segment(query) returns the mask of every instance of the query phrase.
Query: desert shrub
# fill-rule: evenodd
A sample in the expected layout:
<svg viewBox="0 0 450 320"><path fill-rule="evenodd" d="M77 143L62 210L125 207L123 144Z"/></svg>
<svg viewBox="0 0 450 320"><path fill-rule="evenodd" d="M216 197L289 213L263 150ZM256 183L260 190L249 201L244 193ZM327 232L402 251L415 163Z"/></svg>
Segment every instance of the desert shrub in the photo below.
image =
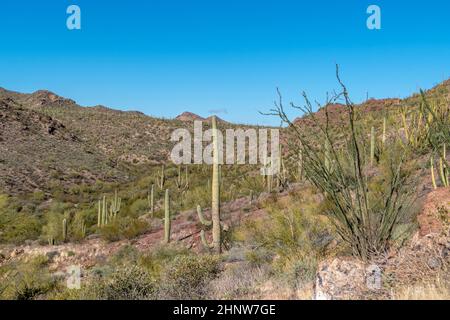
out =
<svg viewBox="0 0 450 320"><path fill-rule="evenodd" d="M58 243L63 241L63 220L68 217L63 214L56 212L51 211L46 213L44 218L46 222L42 229L41 237L42 241Z"/></svg>
<svg viewBox="0 0 450 320"><path fill-rule="evenodd" d="M273 252L264 248L258 248L260 249L252 250L248 250L245 255L245 258L251 266L256 267L260 267L272 261L274 255Z"/></svg>
<svg viewBox="0 0 450 320"><path fill-rule="evenodd" d="M100 234L103 239L110 241L117 241L123 239L131 239L136 237L144 233L148 230L148 224L146 221L135 218L129 216L123 217L119 216L108 224L104 226L100 229Z"/></svg>
<svg viewBox="0 0 450 320"><path fill-rule="evenodd" d="M149 212L149 207L148 203L146 199L136 199L129 207L129 212L132 216L136 217L140 216Z"/></svg>
<svg viewBox="0 0 450 320"><path fill-rule="evenodd" d="M2 299L21 300L31 300L36 299L51 291L56 287L57 281L52 277L48 271L47 265L48 259L44 256L37 256L28 261L20 261L7 265L2 266L0 269L0 277L2 280L2 285L3 287L0 298Z"/></svg>
<svg viewBox="0 0 450 320"><path fill-rule="evenodd" d="M45 193L42 191L37 191L33 192L32 196L32 200L36 201L37 202L41 202L45 200Z"/></svg>
<svg viewBox="0 0 450 320"><path fill-rule="evenodd" d="M178 246L175 244L168 245L162 245L156 248L149 253L139 256L138 261L138 265L144 268L156 278L160 278L162 274L167 266L172 261L177 257L186 256L192 254L189 250L182 246Z"/></svg>
<svg viewBox="0 0 450 320"><path fill-rule="evenodd" d="M155 282L146 270L137 266L127 265L123 265L112 269L103 267L100 273L98 269L86 278L84 278L80 289L70 289L61 286L58 291L55 291L47 295L46 299L55 300L139 300L154 299L155 295L156 286Z"/></svg>
<svg viewBox="0 0 450 320"><path fill-rule="evenodd" d="M206 255L204 256L186 256L176 257L172 263L170 263L164 271L160 282L159 293L159 297L165 299L203 299L207 293L206 284L216 277L219 272L219 261L217 257Z"/></svg>
<svg viewBox="0 0 450 320"><path fill-rule="evenodd" d="M20 205L5 195L0 195L0 242L17 244L27 240L38 239L42 225L38 217L34 214L25 209Z"/></svg>
<svg viewBox="0 0 450 320"><path fill-rule="evenodd" d="M8 211L10 212L3 212L0 218L0 224L1 228L0 237L0 242L19 244L27 240L33 240L38 238L42 227L42 225L38 218L34 215L29 213L17 213Z"/></svg>
<svg viewBox="0 0 450 320"><path fill-rule="evenodd" d="M326 246L331 242L333 230L332 226L327 218L320 214L321 210L320 201L312 192L310 188L305 188L289 195L284 201L278 201L277 198L269 199L263 205L268 213L268 217L263 219L249 220L245 221L243 225L235 230L233 234L233 240L237 243L242 242L260 248L268 249L282 256L286 250L290 249L301 250L315 254L319 254L324 251ZM259 250L253 250L255 253Z"/></svg>
<svg viewBox="0 0 450 320"><path fill-rule="evenodd" d="M273 262L273 272L276 278L283 282L289 284L290 288L294 291L307 284L315 280L319 258L316 254L312 254L299 250L292 249L287 251Z"/></svg>
<svg viewBox="0 0 450 320"><path fill-rule="evenodd" d="M130 245L125 245L116 252L110 259L110 263L116 266L119 265L125 265L136 264L140 256L139 251L134 247Z"/></svg>
<svg viewBox="0 0 450 320"><path fill-rule="evenodd" d="M134 266L129 266L122 268L120 268L114 272L110 278L104 280L101 285L101 290L96 291L101 291L100 297L107 300L133 300L152 299L155 293L156 285L150 276L144 269Z"/></svg>
<svg viewBox="0 0 450 320"><path fill-rule="evenodd" d="M270 273L271 269L269 265L266 265L257 267L253 266L249 263L243 262L235 263L229 266L208 284L208 297L214 299L222 300L249 299L258 298L259 288L262 284L270 278Z"/></svg>

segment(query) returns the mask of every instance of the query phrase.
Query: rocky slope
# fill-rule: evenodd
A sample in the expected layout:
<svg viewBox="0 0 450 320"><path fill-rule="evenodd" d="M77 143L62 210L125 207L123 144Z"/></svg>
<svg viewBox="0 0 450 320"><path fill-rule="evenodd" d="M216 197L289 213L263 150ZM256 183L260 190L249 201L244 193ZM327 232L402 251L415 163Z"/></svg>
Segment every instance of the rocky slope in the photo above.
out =
<svg viewBox="0 0 450 320"><path fill-rule="evenodd" d="M114 110L103 106L85 107L79 106L72 100L61 97L51 92L43 90L30 94L17 93L0 88L0 177L0 193L18 194L40 190L46 191L57 185L63 189L71 185L84 183L91 184L97 180L106 181L126 181L129 177L131 169L141 166L153 165L167 162L172 146L170 135L177 128L184 127L192 130L191 120L208 120L190 113L184 113L173 120L150 117L138 112L126 112Z"/></svg>

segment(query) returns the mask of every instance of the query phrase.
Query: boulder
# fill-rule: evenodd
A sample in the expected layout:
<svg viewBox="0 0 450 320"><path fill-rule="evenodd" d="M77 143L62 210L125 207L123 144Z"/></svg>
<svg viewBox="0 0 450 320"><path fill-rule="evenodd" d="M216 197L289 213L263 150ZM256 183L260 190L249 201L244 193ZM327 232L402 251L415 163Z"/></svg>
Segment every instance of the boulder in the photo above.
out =
<svg viewBox="0 0 450 320"><path fill-rule="evenodd" d="M314 300L333 300L352 299L363 296L367 293L381 289L381 269L375 265L365 265L362 261L350 257L346 258L335 258L323 261L319 264L315 282L314 295Z"/></svg>

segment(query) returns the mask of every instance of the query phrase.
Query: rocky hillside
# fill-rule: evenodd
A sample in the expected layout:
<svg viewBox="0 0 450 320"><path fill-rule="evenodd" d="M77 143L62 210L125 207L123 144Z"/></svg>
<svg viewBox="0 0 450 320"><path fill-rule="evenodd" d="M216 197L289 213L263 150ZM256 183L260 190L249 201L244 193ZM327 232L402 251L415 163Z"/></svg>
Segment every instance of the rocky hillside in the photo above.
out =
<svg viewBox="0 0 450 320"><path fill-rule="evenodd" d="M184 112L173 120L150 117L140 112L125 112L111 109L104 106L82 107L74 101L44 90L28 94L18 93L0 88L0 177L0 192L12 194L28 193L38 190L47 191L57 184L63 188L74 184L91 184L98 180L108 182L127 181L136 169L167 162L171 149L170 134L174 129L182 127L192 129L192 120L210 120L190 112ZM404 100L396 99L370 100L358 107L363 117L380 118L386 110L396 112L404 106L416 106L421 100L417 94ZM331 125L337 128L346 121L342 106L337 104L328 108ZM426 92L431 98L448 99L450 82L447 81ZM294 122L304 127L312 126L312 121L307 117L297 118ZM320 110L314 115L320 119L325 119L324 110ZM219 123L224 126L234 126L220 119Z"/></svg>
<svg viewBox="0 0 450 320"><path fill-rule="evenodd" d="M61 97L51 92L42 90L29 94L17 93L0 88L0 177L0 190L11 194L15 194L49 189L51 186L62 182L63 188L72 184L93 183L97 180L106 181L126 181L130 174L130 167L134 169L140 166L153 165L167 162L171 148L170 133L177 128L184 127L191 129L191 120L209 120L187 112L173 120L150 117L138 112L126 112L114 110L103 106L81 107L72 100Z"/></svg>

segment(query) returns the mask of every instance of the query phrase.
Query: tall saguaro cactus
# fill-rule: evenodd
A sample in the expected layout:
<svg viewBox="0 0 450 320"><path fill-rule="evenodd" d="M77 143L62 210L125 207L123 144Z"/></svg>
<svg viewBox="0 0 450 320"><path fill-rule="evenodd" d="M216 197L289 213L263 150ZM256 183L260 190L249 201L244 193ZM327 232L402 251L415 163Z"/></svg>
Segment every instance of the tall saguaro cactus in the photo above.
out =
<svg viewBox="0 0 450 320"><path fill-rule="evenodd" d="M436 190L437 189L437 185L434 172L434 162L433 157L431 157L430 162L431 177L432 181L433 188Z"/></svg>
<svg viewBox="0 0 450 320"><path fill-rule="evenodd" d="M375 152L375 129L372 125L371 129L370 142L370 165L372 166L374 164Z"/></svg>
<svg viewBox="0 0 450 320"><path fill-rule="evenodd" d="M385 115L383 118L383 123L382 144L384 148L386 141L386 130L387 120Z"/></svg>
<svg viewBox="0 0 450 320"><path fill-rule="evenodd" d="M165 233L164 236L164 243L167 244L170 242L171 223L170 214L170 202L169 189L166 189L165 194L164 208L165 208L164 228Z"/></svg>
<svg viewBox="0 0 450 320"><path fill-rule="evenodd" d="M102 226L106 225L108 222L107 211L107 207L106 196L103 197L102 210Z"/></svg>
<svg viewBox="0 0 450 320"><path fill-rule="evenodd" d="M63 219L62 224L62 237L63 241L66 241L67 239L67 219Z"/></svg>
<svg viewBox="0 0 450 320"><path fill-rule="evenodd" d="M219 155L218 138L217 123L216 116L212 116L212 127L213 149L213 164L212 187L212 221L213 225L212 229L213 241L213 248L216 253L219 254L221 253L221 237L220 214L220 172Z"/></svg>
<svg viewBox="0 0 450 320"><path fill-rule="evenodd" d="M148 203L151 215L153 219L154 211L154 186L152 183L150 190L150 191L147 198L148 199Z"/></svg>
<svg viewBox="0 0 450 320"><path fill-rule="evenodd" d="M97 223L97 227L99 227L99 229L102 225L102 203L100 199L98 202L98 212Z"/></svg>

